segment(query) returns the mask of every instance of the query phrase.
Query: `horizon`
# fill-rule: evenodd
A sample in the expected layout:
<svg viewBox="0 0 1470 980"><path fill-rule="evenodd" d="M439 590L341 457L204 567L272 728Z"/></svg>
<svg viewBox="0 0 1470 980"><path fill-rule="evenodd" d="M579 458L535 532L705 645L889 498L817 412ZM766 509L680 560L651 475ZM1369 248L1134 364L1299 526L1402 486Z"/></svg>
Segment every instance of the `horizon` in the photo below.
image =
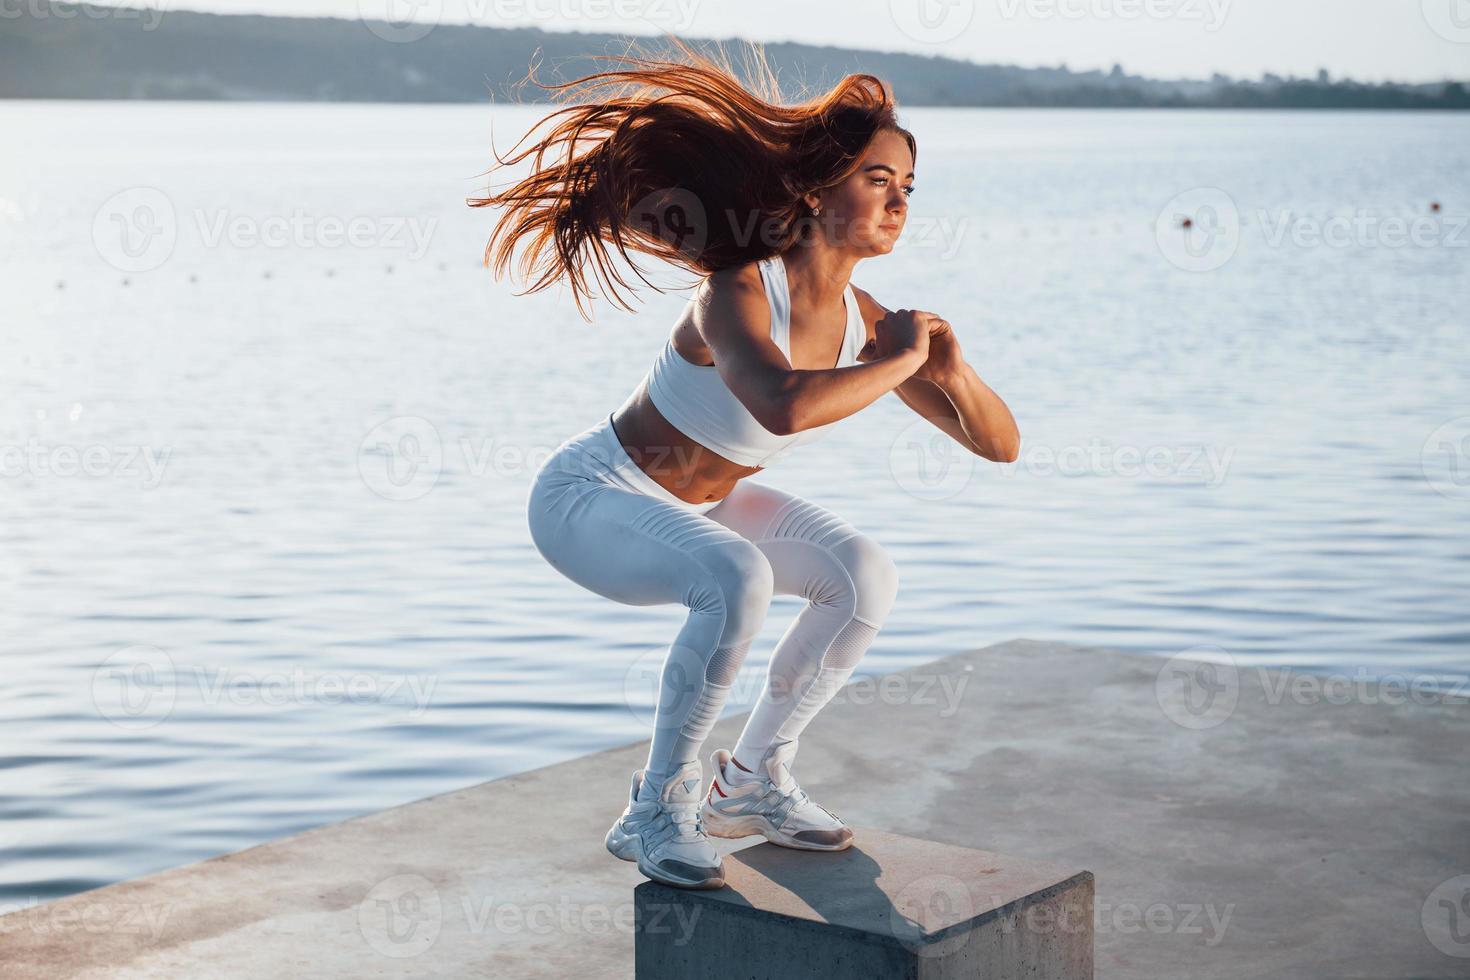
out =
<svg viewBox="0 0 1470 980"><path fill-rule="evenodd" d="M1116 63L1127 74L1161 80L1208 81L1217 74L1239 81L1260 82L1266 75L1312 80L1324 69L1333 81L1417 84L1467 80L1470 76L1470 19L1456 16L1457 5L1470 6L1465 0L1418 0L1390 10L1376 0L1296 0L1292 8L1259 0L852 0L838 22L822 7L793 8L770 0L748 0L737 9L689 0L628 0L619 6L642 11L642 17L578 10L588 4L567 0L189 0L128 0L87 6L153 11L156 17L173 12L351 20L412 20L424 25L532 28L563 34L623 34L654 38L664 31L699 40L813 44L865 51L946 57L978 64L1109 72ZM873 46L874 22L891 27L890 43ZM747 29L750 23L788 25L785 31Z"/></svg>

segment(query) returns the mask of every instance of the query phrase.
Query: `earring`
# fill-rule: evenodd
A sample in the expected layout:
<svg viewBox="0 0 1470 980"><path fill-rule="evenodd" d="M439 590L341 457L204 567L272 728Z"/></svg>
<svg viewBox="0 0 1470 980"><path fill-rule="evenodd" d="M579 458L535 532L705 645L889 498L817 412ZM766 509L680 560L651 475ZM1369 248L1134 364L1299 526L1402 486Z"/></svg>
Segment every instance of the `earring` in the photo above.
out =
<svg viewBox="0 0 1470 980"><path fill-rule="evenodd" d="M811 212L812 216L818 216L820 209L817 207L812 207Z"/></svg>

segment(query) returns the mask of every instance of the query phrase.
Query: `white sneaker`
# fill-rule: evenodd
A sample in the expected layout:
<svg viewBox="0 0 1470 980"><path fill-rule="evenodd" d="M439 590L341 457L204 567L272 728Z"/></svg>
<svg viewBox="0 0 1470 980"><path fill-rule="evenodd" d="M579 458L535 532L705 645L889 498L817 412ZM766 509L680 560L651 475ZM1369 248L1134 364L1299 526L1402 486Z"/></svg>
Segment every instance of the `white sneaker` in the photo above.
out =
<svg viewBox="0 0 1470 980"><path fill-rule="evenodd" d="M702 768L697 758L679 767L665 782L657 799L638 799L643 783L644 769L633 772L629 804L607 833L604 842L611 853L624 860L635 862L642 873L651 879L671 886L693 888L718 888L724 885L723 861L701 827L699 815Z"/></svg>
<svg viewBox="0 0 1470 980"><path fill-rule="evenodd" d="M775 742L766 752L754 773L748 772L734 762L730 750L717 749L711 757L714 773L710 788L699 811L705 830L710 836L735 839L759 833L772 843L798 849L833 851L843 850L851 845L853 833L838 816L811 799L791 775L791 766L797 747L796 739Z"/></svg>

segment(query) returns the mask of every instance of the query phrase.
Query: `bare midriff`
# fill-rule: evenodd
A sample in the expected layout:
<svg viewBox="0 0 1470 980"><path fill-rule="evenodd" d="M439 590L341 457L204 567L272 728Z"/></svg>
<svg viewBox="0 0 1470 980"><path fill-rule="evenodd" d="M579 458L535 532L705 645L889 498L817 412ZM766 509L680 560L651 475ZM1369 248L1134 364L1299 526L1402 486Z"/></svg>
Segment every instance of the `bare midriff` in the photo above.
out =
<svg viewBox="0 0 1470 980"><path fill-rule="evenodd" d="M743 466L729 460L690 438L671 424L658 410L648 395L646 383L641 385L612 416L614 431L627 454L649 477L680 499L697 504L723 499L740 479L760 471L763 467Z"/></svg>
<svg viewBox="0 0 1470 980"><path fill-rule="evenodd" d="M661 414L649 396L645 381L612 416L613 429L625 451L649 477L682 500L697 504L723 499L741 479L761 471L763 467L737 464L684 434ZM704 367L712 366L712 353L701 337L688 309L674 326L671 338L676 354L689 362ZM839 360L846 327L846 306L841 306L828 320L823 332L822 352L811 358L814 364L832 366ZM809 322L814 316L792 307L792 322ZM747 273L760 283L753 264ZM832 351L832 337L836 337L836 351Z"/></svg>
<svg viewBox="0 0 1470 980"><path fill-rule="evenodd" d="M627 454L650 478L682 500L697 504L723 499L741 479L760 471L762 467L739 465L686 435L663 416L649 396L646 379L612 416L614 431ZM713 359L687 309L673 327L671 338L676 354L697 365L709 366Z"/></svg>

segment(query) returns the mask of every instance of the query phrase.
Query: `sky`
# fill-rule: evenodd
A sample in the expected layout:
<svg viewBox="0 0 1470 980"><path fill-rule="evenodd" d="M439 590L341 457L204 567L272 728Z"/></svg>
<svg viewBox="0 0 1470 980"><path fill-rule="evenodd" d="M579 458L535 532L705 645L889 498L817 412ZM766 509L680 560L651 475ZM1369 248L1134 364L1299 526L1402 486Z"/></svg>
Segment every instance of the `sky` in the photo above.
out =
<svg viewBox="0 0 1470 980"><path fill-rule="evenodd" d="M656 34L665 29L683 37L787 41L951 56L987 63L1045 66L1064 64L1076 71L1122 65L1128 73L1167 78L1206 78L1216 72L1255 80L1264 72L1314 77L1320 69L1365 81L1470 79L1470 0L116 0L114 5L173 10L383 19L426 25L460 23L613 33Z"/></svg>

